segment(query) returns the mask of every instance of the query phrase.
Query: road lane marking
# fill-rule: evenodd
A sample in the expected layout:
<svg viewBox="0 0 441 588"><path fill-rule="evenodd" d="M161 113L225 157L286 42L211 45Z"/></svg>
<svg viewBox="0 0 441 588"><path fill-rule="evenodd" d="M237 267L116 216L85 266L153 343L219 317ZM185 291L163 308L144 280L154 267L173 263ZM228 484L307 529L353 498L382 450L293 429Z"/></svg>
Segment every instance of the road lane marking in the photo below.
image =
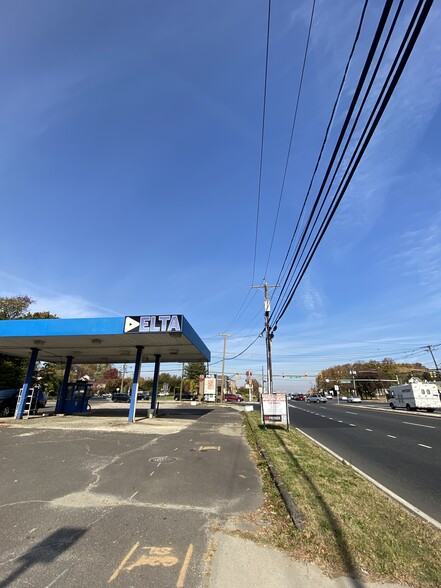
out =
<svg viewBox="0 0 441 588"><path fill-rule="evenodd" d="M366 428L366 431L373 432L373 430L368 428Z"/></svg>
<svg viewBox="0 0 441 588"><path fill-rule="evenodd" d="M342 420L338 420L339 423L343 423L343 421Z"/></svg>
<svg viewBox="0 0 441 588"><path fill-rule="evenodd" d="M131 500L137 495L139 491L136 491L135 493L130 496L129 500Z"/></svg>
<svg viewBox="0 0 441 588"><path fill-rule="evenodd" d="M441 522L431 517L383 485L360 469L355 466L338 454L306 433L301 429L297 427L297 431L317 445L344 464L359 474L382 491L404 506L409 510L422 518L441 531Z"/></svg>
<svg viewBox="0 0 441 588"><path fill-rule="evenodd" d="M395 439L398 437L391 435L386 435L391 438Z"/></svg>
<svg viewBox="0 0 441 588"><path fill-rule="evenodd" d="M423 427L428 428L434 429L437 427L433 426L420 424L419 423L403 422L403 424L407 424L410 425Z"/></svg>
<svg viewBox="0 0 441 588"><path fill-rule="evenodd" d="M357 415L357 413L348 411L344 411L348 414L355 415Z"/></svg>
<svg viewBox="0 0 441 588"><path fill-rule="evenodd" d="M65 569L62 573L57 576L51 583L46 586L46 588L50 588L52 586L67 572L68 572L68 569Z"/></svg>
<svg viewBox="0 0 441 588"><path fill-rule="evenodd" d="M108 581L108 583L112 582L115 578L116 579L119 574L124 567L127 562L138 547L140 542L136 542L132 547L123 559L119 566L118 567L111 576Z"/></svg>
<svg viewBox="0 0 441 588"><path fill-rule="evenodd" d="M420 446L425 448L432 449L432 448L433 447L429 446L422 444L417 444Z"/></svg>
<svg viewBox="0 0 441 588"><path fill-rule="evenodd" d="M353 427L357 426L354 424L349 424L349 426Z"/></svg>
<svg viewBox="0 0 441 588"><path fill-rule="evenodd" d="M193 552L193 546L194 545L190 544L187 551L179 576L178 581L176 585L176 588L183 588L184 586L185 579Z"/></svg>
<svg viewBox="0 0 441 588"><path fill-rule="evenodd" d="M200 452L204 452L210 450L215 450L220 451L220 446L200 446L198 450Z"/></svg>

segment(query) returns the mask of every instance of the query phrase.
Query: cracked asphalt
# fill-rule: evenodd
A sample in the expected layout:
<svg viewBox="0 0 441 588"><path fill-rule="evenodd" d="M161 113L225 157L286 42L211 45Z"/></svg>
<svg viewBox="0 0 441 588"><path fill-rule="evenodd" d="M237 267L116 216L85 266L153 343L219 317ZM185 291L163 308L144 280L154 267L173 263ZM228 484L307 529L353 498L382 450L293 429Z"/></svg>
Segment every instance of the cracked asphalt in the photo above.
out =
<svg viewBox="0 0 441 588"><path fill-rule="evenodd" d="M169 409L163 419L143 420L131 425L126 424L126 416L118 420L115 412L92 417L51 417L19 421L0 419L1 459L0 514L1 518L0 587L11 586L40 588L78 586L142 587L149 586L203 587L208 586L213 533L233 514L258 509L262 500L259 475L250 458L248 446L243 438L240 414L231 408L215 406L215 409L195 407Z"/></svg>

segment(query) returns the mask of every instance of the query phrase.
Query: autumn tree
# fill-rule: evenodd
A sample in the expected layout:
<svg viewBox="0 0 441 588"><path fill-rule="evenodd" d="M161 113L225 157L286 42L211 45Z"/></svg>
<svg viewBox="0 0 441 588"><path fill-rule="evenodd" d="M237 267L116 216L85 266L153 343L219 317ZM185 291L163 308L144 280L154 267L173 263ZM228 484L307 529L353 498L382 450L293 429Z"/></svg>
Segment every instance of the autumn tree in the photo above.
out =
<svg viewBox="0 0 441 588"><path fill-rule="evenodd" d="M0 297L0 320L12 320L35 319L47 318L54 319L59 318L48 311L30 312L29 308L35 301L28 296L23 295L12 297ZM22 385L25 378L28 362L27 360L10 356L4 354L0 354L0 389L5 388L18 388Z"/></svg>

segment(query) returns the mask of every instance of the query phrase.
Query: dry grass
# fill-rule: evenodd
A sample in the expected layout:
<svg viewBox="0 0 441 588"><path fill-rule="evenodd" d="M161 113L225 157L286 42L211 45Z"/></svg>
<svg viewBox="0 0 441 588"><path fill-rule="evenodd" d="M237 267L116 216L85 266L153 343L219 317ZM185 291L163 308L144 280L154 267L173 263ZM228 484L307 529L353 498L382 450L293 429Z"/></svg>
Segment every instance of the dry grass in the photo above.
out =
<svg viewBox="0 0 441 588"><path fill-rule="evenodd" d="M260 538L279 548L289 551L298 558L317 563L331 574L348 575L365 580L396 582L419 588L433 588L441 586L441 532L411 514L353 471L350 467L341 463L295 430L287 431L279 427L261 428L258 413L244 413L251 446L257 440L293 498L294 502L306 519L301 531L294 528L266 470L266 464L257 452L258 464L262 472L266 502L259 515L266 523Z"/></svg>

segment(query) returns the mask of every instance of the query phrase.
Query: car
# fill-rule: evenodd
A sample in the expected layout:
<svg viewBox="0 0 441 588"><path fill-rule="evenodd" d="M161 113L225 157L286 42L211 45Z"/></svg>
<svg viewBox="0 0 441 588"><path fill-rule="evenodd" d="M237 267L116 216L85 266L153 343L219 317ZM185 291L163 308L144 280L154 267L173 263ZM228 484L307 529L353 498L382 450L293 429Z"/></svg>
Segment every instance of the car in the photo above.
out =
<svg viewBox="0 0 441 588"><path fill-rule="evenodd" d="M331 393L326 393L325 396L327 400L332 400L333 398L333 394Z"/></svg>
<svg viewBox="0 0 441 588"><path fill-rule="evenodd" d="M296 401L301 401L305 400L305 395L301 393L295 393L290 395L290 399Z"/></svg>
<svg viewBox="0 0 441 588"><path fill-rule="evenodd" d="M176 401L183 400L188 400L192 401L197 400L197 396L196 395L186 391L183 391L181 396L180 393L176 393L174 396L174 400Z"/></svg>
<svg viewBox="0 0 441 588"><path fill-rule="evenodd" d="M347 402L350 403L361 403L361 398L357 396L351 396L347 398Z"/></svg>
<svg viewBox="0 0 441 588"><path fill-rule="evenodd" d="M343 395L341 397L340 395L340 400L342 401L346 401L348 400L347 396Z"/></svg>
<svg viewBox="0 0 441 588"><path fill-rule="evenodd" d="M6 389L0 391L0 417L5 417L12 416L15 412L20 391L19 389ZM47 401L47 395L40 389L34 390L30 389L28 397L32 395L32 401L30 413L37 414L39 408L45 408Z"/></svg>
<svg viewBox="0 0 441 588"><path fill-rule="evenodd" d="M239 394L238 394L229 393L224 395L224 401L227 402L243 402L244 400L244 398Z"/></svg>
<svg viewBox="0 0 441 588"><path fill-rule="evenodd" d="M120 392L116 392L112 394L112 401L116 403L119 402L130 402L131 398L129 394Z"/></svg>
<svg viewBox="0 0 441 588"><path fill-rule="evenodd" d="M313 394L306 398L307 402L311 402L318 403L326 402L327 400L326 398L322 396L317 394Z"/></svg>
<svg viewBox="0 0 441 588"><path fill-rule="evenodd" d="M141 391L137 393L137 400L149 400L150 398L149 392L145 392Z"/></svg>

